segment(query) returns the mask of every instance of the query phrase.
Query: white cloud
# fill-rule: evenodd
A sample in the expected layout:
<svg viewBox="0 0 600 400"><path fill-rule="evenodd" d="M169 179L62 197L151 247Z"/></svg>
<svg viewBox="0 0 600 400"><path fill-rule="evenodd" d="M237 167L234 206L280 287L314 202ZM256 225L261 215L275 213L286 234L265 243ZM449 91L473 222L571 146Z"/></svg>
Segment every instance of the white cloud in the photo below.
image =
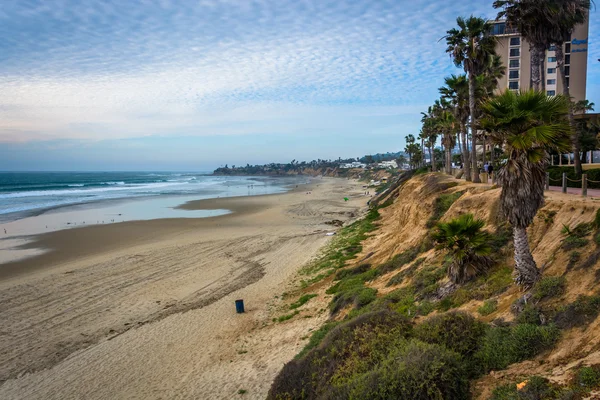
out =
<svg viewBox="0 0 600 400"><path fill-rule="evenodd" d="M403 128L387 118L402 115L410 119L434 99L443 76L453 69L439 38L453 25L456 15L495 15L489 5L473 0L469 4L450 1L377 1L205 0L197 2L156 1L124 2L51 0L47 1L13 1L0 9L0 37L8 38L0 47L0 52L8 55L0 64L0 141L81 138L93 139L186 134L196 135L268 133L299 134L304 129L355 129L368 117L372 132Z"/></svg>

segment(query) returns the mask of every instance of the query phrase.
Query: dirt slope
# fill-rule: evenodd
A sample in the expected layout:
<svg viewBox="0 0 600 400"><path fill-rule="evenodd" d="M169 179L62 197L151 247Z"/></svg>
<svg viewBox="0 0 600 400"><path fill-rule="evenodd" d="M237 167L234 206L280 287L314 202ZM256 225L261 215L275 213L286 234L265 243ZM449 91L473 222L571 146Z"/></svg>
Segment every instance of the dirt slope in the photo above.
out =
<svg viewBox="0 0 600 400"><path fill-rule="evenodd" d="M423 243L432 223L453 218L463 213L472 213L476 217L486 221L486 229L493 233L503 221L499 213L499 198L501 189L488 185L466 183L441 174L430 174L413 178L386 197L395 199L391 205L380 210L380 227L363 245L363 251L357 258L358 264L368 258L369 264L378 265L390 260L395 256ZM600 199L548 192L545 206L539 211L534 223L529 229L530 243L535 260L542 269L545 276L565 276L567 284L566 292L551 304L556 308L571 303L580 295L590 295L597 292L600 279L600 249L593 240L593 234L587 235L586 244L574 250L566 250L561 247L566 236L563 231L565 225L571 229L580 224L593 222L600 205ZM524 376L539 375L558 383L566 383L575 367L600 363L600 318L585 326L564 330L561 340L553 349L532 360L513 365L506 370L491 373L473 384L476 398L487 399L493 388L502 383L511 382ZM511 285L508 289L494 298L498 301L498 310L482 318L475 310L483 304L483 300L471 300L458 307L488 322L501 318L508 321L515 319L509 308L514 301L523 295L515 285ZM435 214L436 200L441 194L456 193L464 192L439 219L431 218ZM380 296L403 285L388 287L387 283L397 271L379 277L368 285L378 289ZM442 264L443 258L439 251L432 248L419 256L428 258L424 264ZM512 248L509 242L504 255L504 264L513 269ZM578 258L577 263L570 262L570 258Z"/></svg>

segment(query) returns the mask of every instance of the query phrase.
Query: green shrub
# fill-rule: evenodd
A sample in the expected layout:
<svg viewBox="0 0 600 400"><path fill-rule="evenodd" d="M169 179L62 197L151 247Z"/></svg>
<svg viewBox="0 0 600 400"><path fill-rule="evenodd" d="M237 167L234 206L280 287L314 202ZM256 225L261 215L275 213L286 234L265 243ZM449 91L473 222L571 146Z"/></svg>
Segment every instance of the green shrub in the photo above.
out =
<svg viewBox="0 0 600 400"><path fill-rule="evenodd" d="M318 296L315 294L306 294L304 295L303 295L295 302L290 305L290 309L295 309L300 307L305 304L311 299Z"/></svg>
<svg viewBox="0 0 600 400"><path fill-rule="evenodd" d="M535 286L533 290L533 299L539 301L547 298L551 298L559 296L565 293L566 287L566 281L565 277L561 276L546 276L541 279Z"/></svg>
<svg viewBox="0 0 600 400"><path fill-rule="evenodd" d="M423 300L418 304L417 309L417 314L419 315L426 316L435 310L435 304L432 302L425 300Z"/></svg>
<svg viewBox="0 0 600 400"><path fill-rule="evenodd" d="M347 381L344 385L338 385L327 398L374 399L451 399L460 400L470 398L469 385L460 356L438 345L426 344L413 339L404 346L392 350L384 361L368 371Z"/></svg>
<svg viewBox="0 0 600 400"><path fill-rule="evenodd" d="M491 314L497 310L498 303L496 299L492 299L484 302L484 304L477 309L478 313L483 316L487 316L487 315Z"/></svg>
<svg viewBox="0 0 600 400"><path fill-rule="evenodd" d="M342 269L336 272L336 274L334 278L334 280L341 280L351 276L359 275L364 273L370 270L372 265L368 264L361 264L357 266L352 268Z"/></svg>
<svg viewBox="0 0 600 400"><path fill-rule="evenodd" d="M491 236L490 245L496 254L507 245L513 237L512 227L507 223L503 223L498 226L496 230Z"/></svg>
<svg viewBox="0 0 600 400"><path fill-rule="evenodd" d="M419 247L412 247L399 254L395 256L390 260L378 266L377 269L382 275L398 269L411 262L415 260L420 252Z"/></svg>
<svg viewBox="0 0 600 400"><path fill-rule="evenodd" d="M516 318L516 321L521 324L525 324L540 325L541 323L541 313L539 308L530 304L526 304Z"/></svg>
<svg viewBox="0 0 600 400"><path fill-rule="evenodd" d="M332 321L326 323L313 333L310 338L308 343L306 345L295 358L301 358L305 355L311 350L319 345L327 334L335 327L340 323L337 321Z"/></svg>
<svg viewBox="0 0 600 400"><path fill-rule="evenodd" d="M477 355L478 360L479 360L484 371L504 369L509 365L532 357L547 349L551 348L559 338L560 332L555 326L539 326L531 324L519 324L511 327L495 327L488 330L484 339L480 350Z"/></svg>
<svg viewBox="0 0 600 400"><path fill-rule="evenodd" d="M578 248L585 247L589 242L587 239L574 236L567 236L562 242L561 248L566 251L572 250Z"/></svg>
<svg viewBox="0 0 600 400"><path fill-rule="evenodd" d="M560 396L564 393L559 387L555 388L548 379L537 376L533 376L529 378L528 377L526 385L521 390L517 390L517 386L513 383L499 386L495 388L489 400L540 400L563 399L569 398Z"/></svg>
<svg viewBox="0 0 600 400"><path fill-rule="evenodd" d="M391 278L388 282L386 286L392 286L400 284L404 281L404 279L408 277L412 277L415 272L419 266L423 264L426 259L424 256L415 260L411 266L398 273Z"/></svg>
<svg viewBox="0 0 600 400"><path fill-rule="evenodd" d="M330 305L331 314L334 314L351 304L352 304L355 309L359 309L375 300L377 296L377 289L366 287L362 286L356 286L340 292L336 293Z"/></svg>
<svg viewBox="0 0 600 400"><path fill-rule="evenodd" d="M376 209L372 209L364 218L340 229L318 258L301 269L300 273L304 275L313 275L319 273L318 277L312 278L307 281L307 285L311 284L327 276L334 271L344 267L347 261L353 259L362 249L361 242L368 237L367 233L374 231L377 227L376 222L380 217L379 213ZM322 271L329 271L326 273L320 273Z"/></svg>
<svg viewBox="0 0 600 400"><path fill-rule="evenodd" d="M571 166L550 166L548 169L551 181L554 181L553 185L561 185L562 179L562 174L566 173L568 178L567 182L567 186L575 188L581 188L581 182L576 182L581 180L581 176L577 175L575 169ZM595 189L600 188L600 184L591 181L600 181L600 169L590 169L585 171L590 181L588 181L588 188L593 188Z"/></svg>
<svg viewBox="0 0 600 400"><path fill-rule="evenodd" d="M284 315L281 316L277 318L278 323L279 322L283 322L288 320L292 318L299 313L297 310L292 313Z"/></svg>
<svg viewBox="0 0 600 400"><path fill-rule="evenodd" d="M460 191L452 193L442 194L434 201L433 208L433 212L426 224L426 228L432 228L438 223L441 218L449 209L466 191Z"/></svg>
<svg viewBox="0 0 600 400"><path fill-rule="evenodd" d="M332 384L337 381L341 386L345 382L351 381L355 376L366 373L372 370L374 365L382 363L396 348L400 348L405 346L412 329L411 323L405 318L393 312L376 312L362 315L350 321L339 324L329 331L317 346L306 352L304 356L293 360L286 364L274 381L268 395L268 399L310 399L328 397L324 394L332 389Z"/></svg>
<svg viewBox="0 0 600 400"><path fill-rule="evenodd" d="M580 368L577 372L575 377L575 381L578 386L589 388L593 388L600 387L600 365L595 365L593 366L588 366Z"/></svg>
<svg viewBox="0 0 600 400"><path fill-rule="evenodd" d="M392 310L407 317L415 317L417 314L417 304L415 303L414 290L411 286L395 290L387 294L382 300L383 303L387 304L387 307Z"/></svg>
<svg viewBox="0 0 600 400"><path fill-rule="evenodd" d="M586 325L595 320L600 312L600 296L586 296L580 295L574 302L563 307L556 313L554 320L557 326L563 329Z"/></svg>
<svg viewBox="0 0 600 400"><path fill-rule="evenodd" d="M429 267L423 268L414 274L412 282L416 292L422 297L426 297L435 294L435 293L439 287L438 281L444 278L446 274L446 270L442 267L430 266Z"/></svg>
<svg viewBox="0 0 600 400"><path fill-rule="evenodd" d="M562 234L568 235L563 240L561 246L563 250L570 250L578 248L584 247L590 242L584 238L591 233L593 229L593 223L579 223L575 228L571 229L567 226L563 224Z"/></svg>
<svg viewBox="0 0 600 400"><path fill-rule="evenodd" d="M478 350L482 339L486 331L486 327L484 323L478 321L469 314L461 312L450 312L444 314L436 315L417 325L414 330L415 337L424 342L441 345L463 356L470 356Z"/></svg>

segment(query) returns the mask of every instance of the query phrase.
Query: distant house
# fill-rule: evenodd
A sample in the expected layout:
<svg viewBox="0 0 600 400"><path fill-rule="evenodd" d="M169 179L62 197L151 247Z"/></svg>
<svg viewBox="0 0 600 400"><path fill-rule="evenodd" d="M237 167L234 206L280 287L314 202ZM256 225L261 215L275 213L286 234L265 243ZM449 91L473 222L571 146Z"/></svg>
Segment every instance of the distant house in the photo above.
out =
<svg viewBox="0 0 600 400"><path fill-rule="evenodd" d="M340 164L340 168L350 169L355 168L365 168L366 166L366 164L359 162L354 162L350 163Z"/></svg>
<svg viewBox="0 0 600 400"><path fill-rule="evenodd" d="M383 168L391 169L394 168L394 169L398 168L397 162L394 160L390 160L392 161L383 161L378 164L378 167Z"/></svg>

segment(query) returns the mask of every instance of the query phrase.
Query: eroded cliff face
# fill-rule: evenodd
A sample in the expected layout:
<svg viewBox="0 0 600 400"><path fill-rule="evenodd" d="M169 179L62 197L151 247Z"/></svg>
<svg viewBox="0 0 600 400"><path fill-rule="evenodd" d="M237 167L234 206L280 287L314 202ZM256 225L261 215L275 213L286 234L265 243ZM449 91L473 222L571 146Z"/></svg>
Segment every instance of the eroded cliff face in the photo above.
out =
<svg viewBox="0 0 600 400"><path fill-rule="evenodd" d="M367 285L378 290L380 296L408 284L411 275L428 266L444 264L444 254L427 243L431 227L438 221L446 221L465 213L470 213L486 222L485 229L495 234L503 228L504 235L512 233L499 212L499 200L501 189L490 185L466 183L441 174L430 174L414 177L393 192L384 194L382 201L392 204L380 210L379 228L363 244L363 249L356 259L356 265L367 262L375 266L388 262L404 252L421 247L418 257L424 258L416 269L411 263L378 277ZM572 303L581 295L598 295L600 285L600 244L596 243L598 231L594 223L600 204L600 199L588 198L547 191L546 202L528 230L532 252L539 267L543 268L544 276L563 277L566 281L566 291L558 297L543 301L544 310L558 310ZM531 360L511 365L508 369L492 373L478 380L473 386L475 397L483 399L488 398L493 388L500 384L517 380L533 375L543 376L554 382L564 384L571 378L574 369L582 365L600 364L600 318L596 318L592 322L563 330L559 343L552 349ZM470 313L487 323L501 319L510 322L515 318L510 305L525 294L515 285L509 283L502 293L485 298L469 299L455 308ZM514 268L512 239L495 255L505 267ZM497 301L497 309L488 315L482 316L476 311L489 299ZM568 242L569 232L577 228L590 228L571 246ZM402 271L406 272L406 280L396 280L397 284L389 285L390 279ZM457 198L446 211L439 204L440 200ZM446 277L438 286L443 287L448 284Z"/></svg>

